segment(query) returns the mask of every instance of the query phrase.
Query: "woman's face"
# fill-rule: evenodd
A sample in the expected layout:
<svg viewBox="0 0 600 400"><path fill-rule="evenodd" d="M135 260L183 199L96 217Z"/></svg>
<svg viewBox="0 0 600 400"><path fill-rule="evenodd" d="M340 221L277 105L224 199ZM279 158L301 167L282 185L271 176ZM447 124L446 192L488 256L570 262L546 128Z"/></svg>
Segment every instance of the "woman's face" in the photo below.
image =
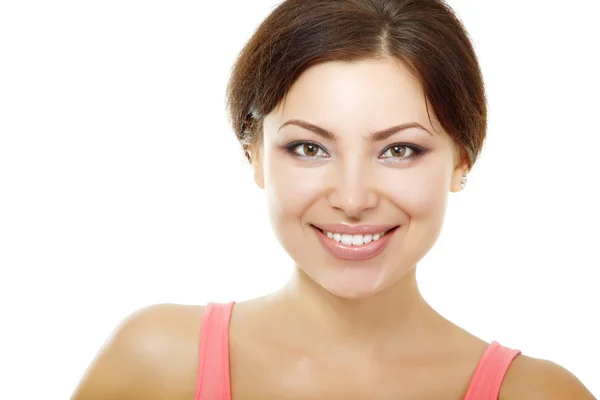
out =
<svg viewBox="0 0 600 400"><path fill-rule="evenodd" d="M300 268L318 284L333 294L347 298L357 298L369 296L393 284L410 271L435 243L441 230L449 191L459 191L461 178L467 166L456 165L457 151L452 141L443 130L429 106L434 128L430 123L421 85L403 64L392 59L349 62L331 62L311 67L297 80L288 93L284 106L280 105L264 119L263 140L253 153L257 156L253 162L257 184L266 190L271 221L278 239Z"/></svg>

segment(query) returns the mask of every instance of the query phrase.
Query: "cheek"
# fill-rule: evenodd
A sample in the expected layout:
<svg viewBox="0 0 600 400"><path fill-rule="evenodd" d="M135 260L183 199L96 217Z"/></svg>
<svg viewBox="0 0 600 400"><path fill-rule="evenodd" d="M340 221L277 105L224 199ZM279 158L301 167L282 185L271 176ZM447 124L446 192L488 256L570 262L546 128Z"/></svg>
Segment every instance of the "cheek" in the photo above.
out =
<svg viewBox="0 0 600 400"><path fill-rule="evenodd" d="M404 210L412 219L425 218L430 218L433 216L440 216L444 214L446 205L449 182L448 174L441 173L439 168L431 167L403 173L401 178L397 177L391 182L399 182L398 184L391 186L386 191L391 200Z"/></svg>
<svg viewBox="0 0 600 400"><path fill-rule="evenodd" d="M316 168L305 168L294 165L294 161L285 159L288 156L284 154L277 154L277 149L265 159L264 169L265 179L265 189L267 196L271 213L279 218L292 217L298 218L303 215L310 205L316 201L322 189L324 178L322 169Z"/></svg>

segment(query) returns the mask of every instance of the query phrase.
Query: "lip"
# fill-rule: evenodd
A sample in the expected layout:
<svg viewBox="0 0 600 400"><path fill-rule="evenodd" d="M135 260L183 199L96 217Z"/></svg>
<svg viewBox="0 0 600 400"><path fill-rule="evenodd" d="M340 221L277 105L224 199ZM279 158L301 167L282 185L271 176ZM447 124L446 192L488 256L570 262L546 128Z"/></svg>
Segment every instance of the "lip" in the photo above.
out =
<svg viewBox="0 0 600 400"><path fill-rule="evenodd" d="M398 227L398 225L358 225L342 224L338 223L336 224L323 224L317 225L313 224L313 226L323 231L327 232L345 234L361 234L365 235L369 234L373 235L379 233L386 232L391 229Z"/></svg>
<svg viewBox="0 0 600 400"><path fill-rule="evenodd" d="M343 260L352 260L359 261L371 259L378 255L386 249L390 241L392 236L396 231L399 226L392 225L390 229L386 229L383 225L377 226L369 225L368 229L376 228L375 232L378 233L392 229L378 240L362 245L355 246L342 244L330 238L316 226L312 226L320 243L327 252L334 257ZM345 231L334 231L337 233L351 234L347 228ZM359 228L367 229L366 226L354 227L354 229ZM362 234L355 230L353 234ZM366 234L372 232L370 229Z"/></svg>

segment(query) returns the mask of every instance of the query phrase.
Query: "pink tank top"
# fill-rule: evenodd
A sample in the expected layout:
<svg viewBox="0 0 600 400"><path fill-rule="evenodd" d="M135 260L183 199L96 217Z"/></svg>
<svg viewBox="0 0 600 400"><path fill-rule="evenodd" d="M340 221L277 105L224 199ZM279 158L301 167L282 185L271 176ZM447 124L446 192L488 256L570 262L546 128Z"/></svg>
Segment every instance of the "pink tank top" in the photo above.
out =
<svg viewBox="0 0 600 400"><path fill-rule="evenodd" d="M209 303L205 310L201 332L199 365L195 400L231 400L231 392L229 362L229 323L234 302L226 304ZM504 377L512 360L522 352L502 346L494 340L488 347L480 359L472 378L464 400L497 400Z"/></svg>

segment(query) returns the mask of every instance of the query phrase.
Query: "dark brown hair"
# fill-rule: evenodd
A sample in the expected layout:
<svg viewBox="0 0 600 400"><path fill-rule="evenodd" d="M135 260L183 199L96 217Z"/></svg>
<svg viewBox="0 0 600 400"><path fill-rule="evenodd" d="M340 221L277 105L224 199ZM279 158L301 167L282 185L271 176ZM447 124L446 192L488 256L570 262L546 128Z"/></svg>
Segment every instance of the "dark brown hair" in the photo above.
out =
<svg viewBox="0 0 600 400"><path fill-rule="evenodd" d="M421 82L426 98L442 126L457 146L461 160L472 167L482 149L487 127L487 110L484 86L479 64L468 34L460 21L449 6L442 0L285 0L264 20L240 53L234 65L227 89L227 108L229 119L248 158L249 146L262 140L263 120L285 97L289 89L303 71L316 64L331 61L353 61L393 57L404 63Z"/></svg>

